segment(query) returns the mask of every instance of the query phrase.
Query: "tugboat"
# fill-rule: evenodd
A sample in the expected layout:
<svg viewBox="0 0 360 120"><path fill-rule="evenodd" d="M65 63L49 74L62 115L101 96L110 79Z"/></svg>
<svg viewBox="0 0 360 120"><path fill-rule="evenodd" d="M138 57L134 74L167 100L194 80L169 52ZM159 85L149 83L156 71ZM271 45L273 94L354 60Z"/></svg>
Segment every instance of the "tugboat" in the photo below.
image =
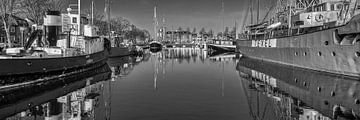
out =
<svg viewBox="0 0 360 120"><path fill-rule="evenodd" d="M318 71L344 75L360 77L360 49L359 45L360 31L360 11L359 3L355 0L289 0L279 0L275 7L276 11L275 16L268 21L258 21L258 24L247 26L242 39L237 41L237 46L236 50L241 53L246 57L292 66Z"/></svg>
<svg viewBox="0 0 360 120"><path fill-rule="evenodd" d="M2 66L0 70L0 77L20 75L49 74L56 72L61 73L79 71L86 69L96 68L105 64L107 60L110 46L109 41L100 37L96 33L96 27L89 25L84 25L80 23L80 19L83 20L80 16L80 14L70 14L71 9L68 9L69 14L61 14L57 11L49 11L44 19L44 28L36 30L32 33L24 47L18 48L9 48L5 49L0 57L0 66ZM76 30L68 29L65 39L60 39L60 31L66 29L62 25L64 19L67 19L69 26L79 26ZM46 46L33 45L42 41L46 41ZM42 39L43 34L44 35L46 39Z"/></svg>

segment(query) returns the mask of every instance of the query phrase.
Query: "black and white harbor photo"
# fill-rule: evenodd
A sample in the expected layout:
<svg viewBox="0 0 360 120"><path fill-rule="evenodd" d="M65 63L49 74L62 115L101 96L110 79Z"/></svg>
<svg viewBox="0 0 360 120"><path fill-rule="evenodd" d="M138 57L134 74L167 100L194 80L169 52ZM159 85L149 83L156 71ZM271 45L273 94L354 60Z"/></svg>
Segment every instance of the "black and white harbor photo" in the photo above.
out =
<svg viewBox="0 0 360 120"><path fill-rule="evenodd" d="M360 120L360 0L0 0L0 120Z"/></svg>

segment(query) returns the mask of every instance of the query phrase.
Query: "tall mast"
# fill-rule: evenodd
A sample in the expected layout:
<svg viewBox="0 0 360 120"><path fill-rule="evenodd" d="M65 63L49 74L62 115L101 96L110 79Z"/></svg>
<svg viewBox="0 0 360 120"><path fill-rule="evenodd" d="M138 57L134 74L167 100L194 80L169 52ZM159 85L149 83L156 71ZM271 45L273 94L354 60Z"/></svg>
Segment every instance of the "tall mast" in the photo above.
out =
<svg viewBox="0 0 360 120"><path fill-rule="evenodd" d="M154 35L154 40L157 40L158 38L158 33L157 28L158 24L157 15L157 4L156 0L155 0L154 13L154 31L155 35L154 33L155 37Z"/></svg>
<svg viewBox="0 0 360 120"><path fill-rule="evenodd" d="M225 29L224 25L225 27L224 23L225 25L224 20L224 11L225 13L224 6L224 0L221 0L221 9L222 23L222 32L223 30L222 35L222 39L224 39L225 32L224 34L225 30Z"/></svg>
<svg viewBox="0 0 360 120"><path fill-rule="evenodd" d="M92 0L91 9L91 23L93 26L94 22L94 1Z"/></svg>
<svg viewBox="0 0 360 120"><path fill-rule="evenodd" d="M111 26L110 23L111 15L110 17L111 13L111 10L110 12L111 8L110 4L111 0L106 0L105 10L107 15L107 20L108 24L107 28L108 26L108 36L110 40L111 34L110 35L111 30Z"/></svg>
<svg viewBox="0 0 360 120"><path fill-rule="evenodd" d="M250 0L251 5L250 9L251 17L251 24L253 24L253 0Z"/></svg>
<svg viewBox="0 0 360 120"><path fill-rule="evenodd" d="M81 20L81 0L78 0L78 17L77 21L78 25L77 28L78 26L78 35L81 35L81 22L80 24Z"/></svg>
<svg viewBox="0 0 360 120"><path fill-rule="evenodd" d="M238 40L239 39L238 32L238 26L236 18L235 19L235 39Z"/></svg>
<svg viewBox="0 0 360 120"><path fill-rule="evenodd" d="M257 3L257 24L259 24L260 10L260 0L258 0Z"/></svg>

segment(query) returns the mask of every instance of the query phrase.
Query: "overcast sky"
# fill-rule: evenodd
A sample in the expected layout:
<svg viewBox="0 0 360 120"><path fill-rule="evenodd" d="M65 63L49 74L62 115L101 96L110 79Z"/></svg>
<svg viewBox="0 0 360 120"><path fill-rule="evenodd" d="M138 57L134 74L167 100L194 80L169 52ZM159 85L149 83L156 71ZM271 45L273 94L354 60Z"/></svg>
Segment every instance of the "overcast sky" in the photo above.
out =
<svg viewBox="0 0 360 120"><path fill-rule="evenodd" d="M158 12L157 11L159 23L161 23L163 17L165 17L166 23L170 30L173 26L174 29L181 27L185 30L188 26L192 31L195 26L198 32L203 26L207 31L212 29L216 32L222 30L222 26L221 7L221 0L157 0ZM149 30L153 35L153 12L155 0L112 0L112 16L121 16L126 18L130 20L134 24L140 28ZM244 14L248 8L249 4L249 0L224 0L224 6L225 10L224 15L225 21L225 26L233 27L236 19L241 26L243 19ZM104 4L105 0L94 0L96 9L100 11L104 11ZM261 0L261 8L266 9L270 8L269 2L274 0ZM89 7L92 0L82 0L82 7ZM78 0L72 0L76 2Z"/></svg>

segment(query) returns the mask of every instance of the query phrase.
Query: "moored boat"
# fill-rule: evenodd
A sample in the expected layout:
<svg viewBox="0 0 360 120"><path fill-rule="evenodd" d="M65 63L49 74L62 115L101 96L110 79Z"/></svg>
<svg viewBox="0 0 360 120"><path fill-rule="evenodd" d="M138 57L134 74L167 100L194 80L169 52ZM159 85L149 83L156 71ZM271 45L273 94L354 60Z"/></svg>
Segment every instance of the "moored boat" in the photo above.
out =
<svg viewBox="0 0 360 120"><path fill-rule="evenodd" d="M67 38L63 39L59 39L60 31L63 27L61 23L63 19L70 19L74 18L81 19L80 15L74 14L61 14L58 12L50 11L45 18L44 29L40 29L33 32L25 46L20 48L8 48L4 50L4 54L0 56L0 66L3 66L0 70L0 77L7 76L35 74L43 74L55 72L64 72L81 71L82 69L95 68L106 64L108 56L108 51L110 47L109 41L100 37L96 33L96 26L80 24L76 21L72 21L74 25L85 26L80 30L84 30L83 33L79 31L73 31L69 29ZM46 46L39 46L32 44L36 41L47 41ZM46 40L41 39L44 32Z"/></svg>
<svg viewBox="0 0 360 120"><path fill-rule="evenodd" d="M306 7L300 4L301 1L292 1L293 4L283 4L279 1L276 8L286 8L281 11L277 11L277 15L284 15L282 16L274 16L279 19L271 19L268 21L253 25L248 26L246 31L243 34L243 39L237 41L237 51L247 57L298 67L319 71L352 76L360 76L360 51L359 42L360 34L360 17L358 4L355 0L351 1L337 0L311 0L315 2L306 3Z"/></svg>
<svg viewBox="0 0 360 120"><path fill-rule="evenodd" d="M157 41L153 41L149 43L150 49L162 49L163 45L159 42Z"/></svg>
<svg viewBox="0 0 360 120"><path fill-rule="evenodd" d="M230 40L218 40L214 39L212 43L213 44L208 44L208 48L212 50L218 51L229 52L235 52L236 46L234 41Z"/></svg>

